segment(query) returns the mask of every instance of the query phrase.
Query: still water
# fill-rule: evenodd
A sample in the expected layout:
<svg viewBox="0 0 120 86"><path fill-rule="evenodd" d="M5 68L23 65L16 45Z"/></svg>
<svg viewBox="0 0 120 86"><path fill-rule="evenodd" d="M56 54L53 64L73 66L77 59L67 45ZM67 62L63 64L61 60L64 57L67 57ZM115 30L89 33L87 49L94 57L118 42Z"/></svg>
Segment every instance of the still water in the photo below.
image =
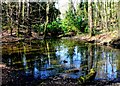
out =
<svg viewBox="0 0 120 86"><path fill-rule="evenodd" d="M21 79L21 77L23 77L27 78L25 79L30 81L34 79L34 80L38 79L36 80L46 79L54 76L59 75L62 77L72 78L75 79L81 77L79 76L84 76L89 73L89 70L94 67L97 73L95 79L104 79L113 80L117 78L120 78L119 74L120 68L120 50L113 49L105 46L94 45L86 43L81 42L76 40L66 39L58 40L54 40L50 39L52 40L44 40L46 41L40 40L35 40L31 42L30 41L24 42L15 43L3 44L2 53L2 60L8 67L13 68L16 70L9 74L10 79ZM80 70L76 72L65 72L71 70Z"/></svg>

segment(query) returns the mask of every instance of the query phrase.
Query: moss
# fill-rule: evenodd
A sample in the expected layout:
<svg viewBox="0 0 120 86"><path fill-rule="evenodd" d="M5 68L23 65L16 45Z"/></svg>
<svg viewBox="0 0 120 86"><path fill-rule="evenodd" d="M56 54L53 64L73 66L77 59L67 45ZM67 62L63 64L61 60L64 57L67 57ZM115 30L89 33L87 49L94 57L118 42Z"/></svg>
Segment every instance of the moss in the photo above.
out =
<svg viewBox="0 0 120 86"><path fill-rule="evenodd" d="M94 69L91 69L89 73L85 76L80 76L82 77L78 78L78 83L80 84L84 84L85 82L93 80L95 77L96 73Z"/></svg>

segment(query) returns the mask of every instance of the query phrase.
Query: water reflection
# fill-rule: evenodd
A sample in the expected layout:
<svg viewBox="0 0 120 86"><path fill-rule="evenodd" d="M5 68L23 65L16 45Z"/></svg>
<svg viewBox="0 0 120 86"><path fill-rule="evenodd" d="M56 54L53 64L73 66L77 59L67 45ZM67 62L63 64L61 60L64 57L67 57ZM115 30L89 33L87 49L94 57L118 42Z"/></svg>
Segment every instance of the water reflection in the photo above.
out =
<svg viewBox="0 0 120 86"><path fill-rule="evenodd" d="M23 54L23 64L26 68L27 65L26 58L25 54Z"/></svg>
<svg viewBox="0 0 120 86"><path fill-rule="evenodd" d="M59 63L67 67L70 67L70 60L68 52L68 48L64 45L60 45L62 46L57 46L56 49L56 56L59 61Z"/></svg>
<svg viewBox="0 0 120 86"><path fill-rule="evenodd" d="M70 48L64 45L60 45L62 46L57 46L56 49L56 57L58 58L61 65L65 65L63 66L70 68L68 67L73 67L80 68L81 60L81 55L79 51L78 53L78 46L76 46L74 47L74 51L72 52L73 54L73 56L70 56L70 52L69 54L68 50L69 52L68 48Z"/></svg>
<svg viewBox="0 0 120 86"><path fill-rule="evenodd" d="M116 73L117 69L117 67L116 63L117 65L116 60L117 60L116 56L116 52L107 52L105 51L101 53L102 61L103 62L99 63L101 61L97 62L101 65L99 66L98 67L102 70L98 70L97 77L96 75L97 78L106 79L112 80L116 78L117 78L117 71Z"/></svg>
<svg viewBox="0 0 120 86"><path fill-rule="evenodd" d="M73 63L76 68L80 68L81 60L81 54L82 53L78 52L78 46L75 46L74 51L73 59Z"/></svg>
<svg viewBox="0 0 120 86"><path fill-rule="evenodd" d="M34 78L38 78L39 74L39 71L37 67L37 61L35 59L34 66Z"/></svg>
<svg viewBox="0 0 120 86"><path fill-rule="evenodd" d="M87 75L85 74L89 73L89 69L94 68L95 68L97 72L96 79L107 79L112 80L116 78L119 78L118 74L116 71L120 70L119 64L119 60L118 58L120 51L115 50L104 47L82 43L80 44L79 42L72 40L63 40L53 41L49 40L51 41L44 41L46 42L40 41L36 43L38 44L35 44L40 46L40 50L38 51L31 52L27 53L27 49L24 45L24 49L25 48L24 53L16 54L6 55L8 54L3 55L3 62L4 62L10 66L13 67L18 68L18 70L23 70L27 76L31 74L36 79L46 79L57 74L65 73L66 70L72 70L77 69L80 71L75 73L73 72L68 73L67 76L73 78L78 78L82 75ZM33 48L36 47L34 44ZM14 64L14 65L12 64L13 62ZM16 56L17 58L14 57ZM17 56L18 54L18 58ZM23 59L20 59L21 58ZM15 60L12 60L13 59Z"/></svg>
<svg viewBox="0 0 120 86"><path fill-rule="evenodd" d="M28 67L26 60L26 58L25 54L23 54L22 61L23 61L23 65L26 75L28 75L30 73Z"/></svg>

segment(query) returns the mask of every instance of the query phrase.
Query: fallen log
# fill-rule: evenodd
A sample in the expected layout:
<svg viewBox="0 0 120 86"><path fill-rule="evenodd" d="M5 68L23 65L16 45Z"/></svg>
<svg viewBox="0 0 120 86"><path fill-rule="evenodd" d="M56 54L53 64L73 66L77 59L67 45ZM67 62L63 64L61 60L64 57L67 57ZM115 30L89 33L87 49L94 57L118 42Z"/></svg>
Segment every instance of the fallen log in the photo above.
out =
<svg viewBox="0 0 120 86"><path fill-rule="evenodd" d="M94 79L96 75L96 71L93 69L91 69L89 73L85 76L80 76L82 77L78 78L78 82L79 84L83 84L89 81L95 80Z"/></svg>
<svg viewBox="0 0 120 86"><path fill-rule="evenodd" d="M71 70L66 70L65 73L74 73L79 72L79 69L69 69Z"/></svg>

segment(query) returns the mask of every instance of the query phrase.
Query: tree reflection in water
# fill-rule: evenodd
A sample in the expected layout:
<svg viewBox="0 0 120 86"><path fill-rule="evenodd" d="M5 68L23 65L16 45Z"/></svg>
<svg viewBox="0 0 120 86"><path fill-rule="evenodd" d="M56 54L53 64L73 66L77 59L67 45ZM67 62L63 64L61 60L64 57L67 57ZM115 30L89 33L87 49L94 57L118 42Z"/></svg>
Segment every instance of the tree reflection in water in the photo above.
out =
<svg viewBox="0 0 120 86"><path fill-rule="evenodd" d="M70 40L59 40L55 41L51 40L46 40L48 41L38 41L37 40L36 45L32 46L32 44L30 50L38 48L38 51L31 51L26 49L29 49L26 44L23 48L23 53L18 47L18 51L16 54L14 50L12 50L11 54L6 53L5 54L3 49L3 62L5 62L8 66L16 68L18 70L20 70L25 73L26 76L31 75L36 79L47 79L47 78L55 75L58 73L62 73L64 74L66 70L79 70L79 72L72 72L68 73L68 76L72 78L78 78L79 76L88 74L90 69L93 68L95 68L97 72L96 79L105 79L112 80L120 77L120 72L118 72L120 69L120 57L119 55L120 51L110 48L104 47L106 46L101 46L93 45L85 43L82 43L78 41Z"/></svg>

